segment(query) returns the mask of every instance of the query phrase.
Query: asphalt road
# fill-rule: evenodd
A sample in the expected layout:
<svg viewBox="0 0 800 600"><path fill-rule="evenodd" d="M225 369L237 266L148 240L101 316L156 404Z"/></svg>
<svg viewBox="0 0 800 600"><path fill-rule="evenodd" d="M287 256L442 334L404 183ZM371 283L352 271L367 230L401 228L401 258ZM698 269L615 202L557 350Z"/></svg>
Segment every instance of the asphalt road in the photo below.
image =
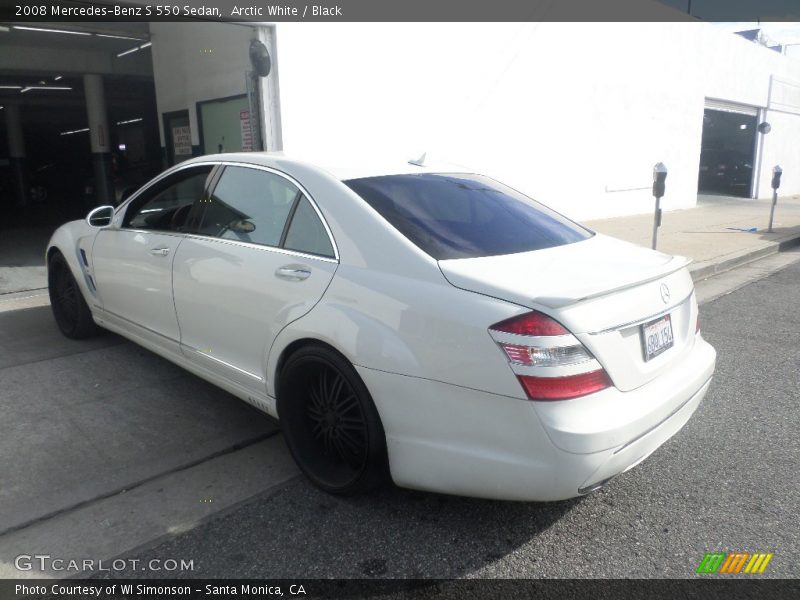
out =
<svg viewBox="0 0 800 600"><path fill-rule="evenodd" d="M23 310L0 312L0 458L0 567L15 552L14 543L9 544L4 534L17 530L134 487L166 473L177 471L275 433L276 427L263 414L165 360L107 331L88 340L69 340L59 333L48 305Z"/></svg>
<svg viewBox="0 0 800 600"><path fill-rule="evenodd" d="M194 571L182 574L191 577L305 578L420 577L460 578L465 577L691 577L706 551L774 552L765 576L800 578L800 490L797 481L800 458L800 343L800 262L785 269L701 307L703 333L719 352L716 376L706 399L686 427L642 464L614 480L608 488L581 499L551 504L495 502L389 489L367 497L338 499L318 491L299 477L239 508L132 557L194 560ZM156 576L153 572L132 571L118 574L131 577Z"/></svg>

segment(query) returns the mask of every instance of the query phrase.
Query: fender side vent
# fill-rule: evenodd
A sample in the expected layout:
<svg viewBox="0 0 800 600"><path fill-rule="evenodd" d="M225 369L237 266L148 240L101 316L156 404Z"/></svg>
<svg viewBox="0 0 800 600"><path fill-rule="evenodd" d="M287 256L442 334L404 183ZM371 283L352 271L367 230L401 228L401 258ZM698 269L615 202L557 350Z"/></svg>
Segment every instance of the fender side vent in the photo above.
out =
<svg viewBox="0 0 800 600"><path fill-rule="evenodd" d="M84 266L88 267L88 260L85 252L84 249L80 249L80 253Z"/></svg>

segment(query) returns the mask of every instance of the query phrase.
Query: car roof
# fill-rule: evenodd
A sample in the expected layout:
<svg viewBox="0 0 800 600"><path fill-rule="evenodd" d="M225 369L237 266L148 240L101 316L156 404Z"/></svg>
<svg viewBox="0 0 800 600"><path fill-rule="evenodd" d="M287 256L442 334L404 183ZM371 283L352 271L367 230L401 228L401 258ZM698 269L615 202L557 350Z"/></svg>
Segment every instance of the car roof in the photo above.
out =
<svg viewBox="0 0 800 600"><path fill-rule="evenodd" d="M217 162L235 162L265 166L281 170L291 169L292 166L304 166L324 170L335 178L343 181L362 178L404 174L473 172L464 167L440 162L420 165L412 164L407 160L397 159L377 159L370 157L364 158L336 159L332 161L320 160L309 160L288 156L281 152L240 152L199 156L188 160L181 164L210 161Z"/></svg>

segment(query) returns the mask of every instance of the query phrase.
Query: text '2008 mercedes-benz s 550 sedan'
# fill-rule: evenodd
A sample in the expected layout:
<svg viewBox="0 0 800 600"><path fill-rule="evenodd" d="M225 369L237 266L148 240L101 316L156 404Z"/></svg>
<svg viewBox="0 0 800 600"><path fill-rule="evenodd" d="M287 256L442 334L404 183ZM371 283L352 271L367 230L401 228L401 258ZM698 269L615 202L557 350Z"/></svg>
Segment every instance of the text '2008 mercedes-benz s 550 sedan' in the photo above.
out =
<svg viewBox="0 0 800 600"><path fill-rule="evenodd" d="M118 207L97 207L85 220L67 223L54 233L47 250L50 296L56 321L65 335L80 339L100 326L129 338L279 419L288 447L303 472L321 489L342 495L363 492L390 479L404 487L471 496L521 500L558 500L588 493L646 458L689 420L708 390L715 365L715 351L700 335L697 304L686 260L642 248L591 232L488 176L402 163L379 171L340 171L264 152L198 157L165 171Z"/></svg>

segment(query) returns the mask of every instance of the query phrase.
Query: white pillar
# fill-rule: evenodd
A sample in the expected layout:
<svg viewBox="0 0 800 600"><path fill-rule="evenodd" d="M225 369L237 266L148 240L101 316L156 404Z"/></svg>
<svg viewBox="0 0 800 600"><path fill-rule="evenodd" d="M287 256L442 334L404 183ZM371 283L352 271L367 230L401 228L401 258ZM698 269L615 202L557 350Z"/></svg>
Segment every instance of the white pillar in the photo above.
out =
<svg viewBox="0 0 800 600"><path fill-rule="evenodd" d="M84 74L83 79L89 129L90 141L95 180L95 200L97 205L110 204L115 204L115 198L112 175L110 136L102 76L97 74Z"/></svg>
<svg viewBox="0 0 800 600"><path fill-rule="evenodd" d="M95 74L84 74L84 89L91 143L91 153L110 153L110 146L106 106L102 76Z"/></svg>

